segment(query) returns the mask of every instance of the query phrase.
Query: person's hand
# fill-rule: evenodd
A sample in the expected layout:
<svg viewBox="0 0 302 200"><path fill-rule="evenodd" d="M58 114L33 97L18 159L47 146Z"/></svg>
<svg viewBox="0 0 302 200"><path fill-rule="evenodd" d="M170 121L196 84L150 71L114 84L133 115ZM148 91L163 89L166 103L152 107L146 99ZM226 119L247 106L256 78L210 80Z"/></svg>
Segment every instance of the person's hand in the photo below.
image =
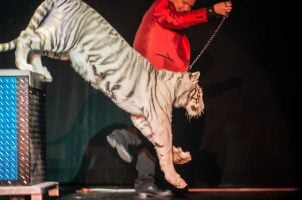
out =
<svg viewBox="0 0 302 200"><path fill-rule="evenodd" d="M226 16L230 13L232 9L232 5L231 1L224 1L226 2L221 2L214 4L214 10L216 14Z"/></svg>

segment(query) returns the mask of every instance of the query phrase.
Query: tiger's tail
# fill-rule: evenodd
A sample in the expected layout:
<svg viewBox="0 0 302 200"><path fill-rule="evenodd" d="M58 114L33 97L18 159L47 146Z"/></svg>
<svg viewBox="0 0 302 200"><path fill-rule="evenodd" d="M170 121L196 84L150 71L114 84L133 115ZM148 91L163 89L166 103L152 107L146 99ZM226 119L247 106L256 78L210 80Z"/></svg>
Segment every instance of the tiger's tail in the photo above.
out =
<svg viewBox="0 0 302 200"><path fill-rule="evenodd" d="M47 15L54 5L54 2L51 0L47 0L43 2L42 2L35 11L29 23L26 28L26 31L32 31L36 30L44 19L46 15ZM18 38L15 38L15 39L9 42L4 43L0 43L0 52L4 52L8 51L13 50L15 49L17 44Z"/></svg>
<svg viewBox="0 0 302 200"><path fill-rule="evenodd" d="M56 1L52 0L46 0L43 2L37 7L26 28L26 32L27 30L28 32L36 30L38 28L45 18L49 13L52 8L53 8Z"/></svg>
<svg viewBox="0 0 302 200"><path fill-rule="evenodd" d="M16 48L17 40L17 38L9 42L4 43L0 43L0 52L4 52L12 50Z"/></svg>

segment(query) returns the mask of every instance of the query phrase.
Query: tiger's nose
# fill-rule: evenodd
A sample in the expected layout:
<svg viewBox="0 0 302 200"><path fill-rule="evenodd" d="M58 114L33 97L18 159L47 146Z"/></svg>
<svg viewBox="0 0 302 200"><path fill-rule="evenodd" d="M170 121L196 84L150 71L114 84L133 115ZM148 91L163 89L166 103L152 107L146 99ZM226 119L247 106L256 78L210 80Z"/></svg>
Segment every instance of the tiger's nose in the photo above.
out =
<svg viewBox="0 0 302 200"><path fill-rule="evenodd" d="M198 111L197 107L193 106L191 106L191 110L195 112Z"/></svg>

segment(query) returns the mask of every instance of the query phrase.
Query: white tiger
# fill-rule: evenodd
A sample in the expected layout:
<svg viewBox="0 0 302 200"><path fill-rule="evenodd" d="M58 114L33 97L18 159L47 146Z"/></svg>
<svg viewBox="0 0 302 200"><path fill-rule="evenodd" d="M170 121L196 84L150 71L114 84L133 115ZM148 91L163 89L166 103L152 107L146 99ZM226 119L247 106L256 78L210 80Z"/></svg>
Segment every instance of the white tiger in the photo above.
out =
<svg viewBox="0 0 302 200"><path fill-rule="evenodd" d="M32 71L43 74L45 81L51 81L52 77L46 67L42 66L41 56L45 55L53 58L62 59L67 58L71 60L73 68L87 81L95 88L104 92L118 106L131 114L131 119L133 123L142 133L149 140L154 144L159 160L161 169L164 173L166 180L178 188L184 188L187 184L175 170L173 162L178 164L188 162L191 158L189 152L184 152L180 149L172 146L171 122L172 118L172 106L185 108L189 118L201 115L204 109L203 94L198 84L199 72L191 73L176 73L163 70L159 71L155 70L147 60L133 49L105 19L96 11L80 0L45 0L35 11L26 29L21 32L18 38L10 42L0 44L0 51L6 51L15 49L15 60L17 68Z"/></svg>

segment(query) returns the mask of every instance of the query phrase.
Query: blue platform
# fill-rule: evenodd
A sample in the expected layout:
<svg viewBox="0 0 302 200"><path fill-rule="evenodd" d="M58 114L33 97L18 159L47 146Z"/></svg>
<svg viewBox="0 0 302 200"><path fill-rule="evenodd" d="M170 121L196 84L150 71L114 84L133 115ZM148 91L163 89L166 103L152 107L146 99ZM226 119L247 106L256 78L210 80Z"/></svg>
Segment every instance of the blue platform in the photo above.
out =
<svg viewBox="0 0 302 200"><path fill-rule="evenodd" d="M17 116L17 82L16 77L0 77L0 181L14 180L18 180L18 133L17 126L18 121Z"/></svg>

